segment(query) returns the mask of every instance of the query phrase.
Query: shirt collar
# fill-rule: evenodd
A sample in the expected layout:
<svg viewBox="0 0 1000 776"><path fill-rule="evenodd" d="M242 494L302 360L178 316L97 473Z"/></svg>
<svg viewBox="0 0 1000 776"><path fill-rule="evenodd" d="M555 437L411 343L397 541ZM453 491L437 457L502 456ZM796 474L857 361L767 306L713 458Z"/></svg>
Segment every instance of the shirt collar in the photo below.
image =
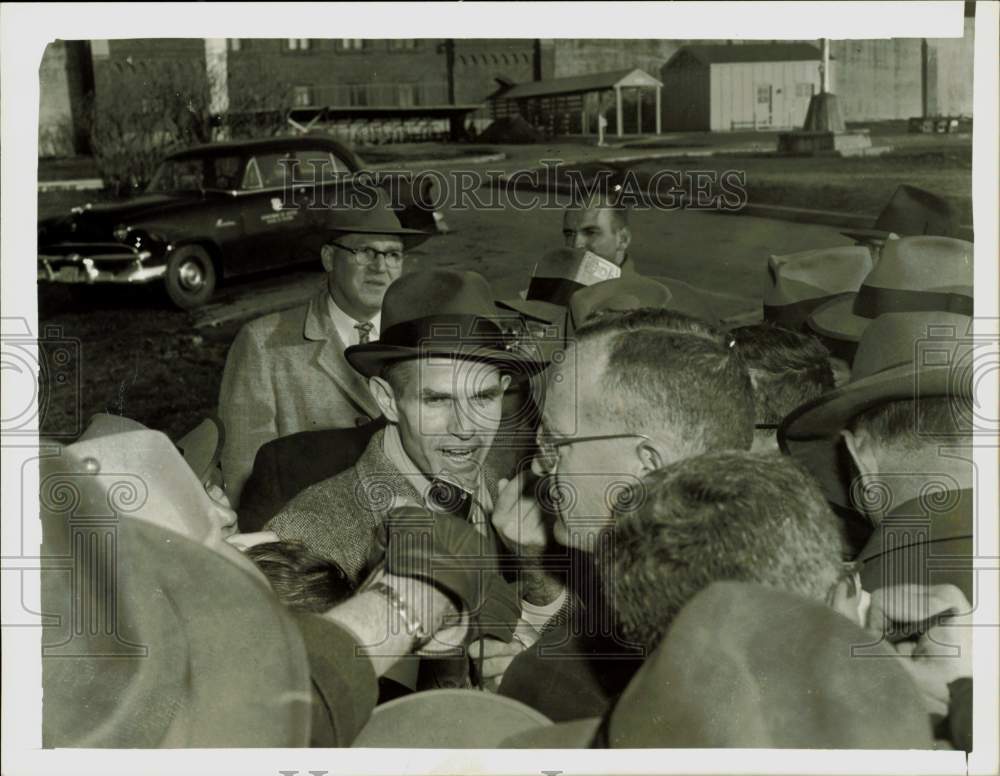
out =
<svg viewBox="0 0 1000 776"><path fill-rule="evenodd" d="M400 473L426 501L427 495L432 481L418 469L406 452L396 424L390 422L385 429L382 443L384 454ZM481 471L478 481L476 491L472 493L474 505L469 519L478 526L485 523L492 509L492 501L485 480L485 476Z"/></svg>
<svg viewBox="0 0 1000 776"><path fill-rule="evenodd" d="M332 295L327 293L329 315L339 336L346 346L356 345L359 341L359 332L354 326L362 322L354 319L339 307L334 300ZM380 333L381 311L369 320L373 327L369 336L370 341L378 340Z"/></svg>

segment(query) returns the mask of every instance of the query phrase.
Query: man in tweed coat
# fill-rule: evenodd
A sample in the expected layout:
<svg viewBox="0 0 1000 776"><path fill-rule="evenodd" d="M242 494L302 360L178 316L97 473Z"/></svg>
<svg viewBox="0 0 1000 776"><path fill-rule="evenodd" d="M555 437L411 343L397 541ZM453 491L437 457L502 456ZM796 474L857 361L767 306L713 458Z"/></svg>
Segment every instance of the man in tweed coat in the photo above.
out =
<svg viewBox="0 0 1000 776"><path fill-rule="evenodd" d="M379 202L375 208L357 211L333 210L318 212L318 228L328 233L320 252L328 283L306 306L272 314L248 323L238 334L229 351L220 390L219 413L225 428L226 438L221 460L227 494L234 507L239 507L241 494L259 448L270 440L306 430L353 427L380 416L364 379L344 359L344 348L379 337L380 309L386 289L402 273L403 251L429 237L426 233L403 228L386 202Z"/></svg>
<svg viewBox="0 0 1000 776"><path fill-rule="evenodd" d="M484 553L497 554L490 518L497 485L483 465L499 426L503 395L515 373L525 374L542 368L511 348L501 327L494 321L496 310L489 284L478 274L436 270L410 274L395 282L386 294L382 309L382 331L379 341L352 346L344 353L349 363L368 380L372 396L389 424L374 435L356 465L301 492L264 527L284 540L300 540L314 552L336 563L356 582L381 553L380 533L389 509L407 503L427 506L436 511L462 515L481 530Z"/></svg>

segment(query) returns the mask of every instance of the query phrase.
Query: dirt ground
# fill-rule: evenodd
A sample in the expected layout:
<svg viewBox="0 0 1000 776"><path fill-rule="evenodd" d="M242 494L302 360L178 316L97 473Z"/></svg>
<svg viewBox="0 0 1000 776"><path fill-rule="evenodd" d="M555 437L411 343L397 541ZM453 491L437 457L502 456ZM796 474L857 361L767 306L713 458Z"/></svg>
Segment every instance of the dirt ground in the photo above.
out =
<svg viewBox="0 0 1000 776"><path fill-rule="evenodd" d="M39 288L39 324L51 330L42 340L41 356L52 360L68 341L69 365L43 367L40 395L41 433L69 439L78 434L89 415L104 411L125 415L177 438L215 408L226 351L242 320L207 329L196 329L188 314L172 308L161 288L78 288L44 285ZM951 136L902 144L895 153L876 158L779 158L744 153L693 159L663 159L635 166L639 173L655 169L746 170L750 202L844 211L876 215L899 183L906 182L946 195L955 205L961 224L971 224L971 151L969 140ZM637 219L645 244L636 245L641 272L668 275L699 285L722 284L717 290L760 298L767 254L847 242L830 228L742 218L679 213L646 214ZM491 281L499 298L522 286L540 254L558 244L558 214L521 212L501 214L448 213L448 221L457 233L430 241L416 259L420 266L442 266L479 271ZM563 144L497 149L508 153L507 170L537 165L541 158L598 158L604 151L587 146ZM40 218L98 198L96 192L50 192L39 194ZM419 149L406 151L411 158L421 158ZM619 147L613 153L641 152Z"/></svg>

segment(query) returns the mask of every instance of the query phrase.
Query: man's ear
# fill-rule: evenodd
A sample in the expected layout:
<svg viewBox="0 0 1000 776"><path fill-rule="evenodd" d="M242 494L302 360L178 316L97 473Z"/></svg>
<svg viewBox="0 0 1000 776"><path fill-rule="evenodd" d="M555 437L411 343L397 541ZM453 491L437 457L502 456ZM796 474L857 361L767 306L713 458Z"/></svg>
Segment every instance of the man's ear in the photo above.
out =
<svg viewBox="0 0 1000 776"><path fill-rule="evenodd" d="M878 476L880 468L872 438L863 431L854 432L844 429L841 434L848 452L853 462L862 485ZM879 520L882 515L875 515L857 505L862 512L867 512L872 519Z"/></svg>
<svg viewBox="0 0 1000 776"><path fill-rule="evenodd" d="M508 374L503 374L500 378L500 383L502 392L506 392L512 380L511 376Z"/></svg>
<svg viewBox="0 0 1000 776"><path fill-rule="evenodd" d="M328 273L332 272L335 258L335 252L333 246L329 245L323 245L321 249L321 258L324 271Z"/></svg>
<svg viewBox="0 0 1000 776"><path fill-rule="evenodd" d="M374 376L369 379L369 389L373 397L387 420L393 423L398 423L399 416L396 397L393 388L387 381L380 377Z"/></svg>
<svg viewBox="0 0 1000 776"><path fill-rule="evenodd" d="M635 450L638 457L640 465L639 477L643 476L664 466L664 459L657 447L651 442L647 440L642 440Z"/></svg>
<svg viewBox="0 0 1000 776"><path fill-rule="evenodd" d="M629 226L624 226L619 231L617 237L617 253L619 258L623 260L631 241L632 236Z"/></svg>
<svg viewBox="0 0 1000 776"><path fill-rule="evenodd" d="M864 594L857 579L853 586L845 579L841 579L834 587L830 593L828 602L833 609L861 627L865 627L864 616ZM852 595L852 586L854 591Z"/></svg>

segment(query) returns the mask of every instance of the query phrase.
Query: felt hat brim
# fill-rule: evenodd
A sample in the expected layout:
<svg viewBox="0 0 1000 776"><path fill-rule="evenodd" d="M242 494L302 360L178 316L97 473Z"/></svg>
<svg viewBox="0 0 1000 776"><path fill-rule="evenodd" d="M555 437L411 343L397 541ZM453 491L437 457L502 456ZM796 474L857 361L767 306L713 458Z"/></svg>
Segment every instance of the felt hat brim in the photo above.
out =
<svg viewBox="0 0 1000 776"><path fill-rule="evenodd" d="M859 342L862 335L873 320L853 313L854 302L857 297L857 293L849 293L830 300L815 308L807 319L807 324L813 331L827 338L855 343Z"/></svg>
<svg viewBox="0 0 1000 776"><path fill-rule="evenodd" d="M497 306L515 311L520 314L543 323L553 324L560 323L564 320L566 313L565 306L542 300L508 299L496 301Z"/></svg>
<svg viewBox="0 0 1000 776"><path fill-rule="evenodd" d="M432 748L495 748L509 736L551 724L549 719L529 706L507 697L465 689L440 689L412 694L377 706L351 746L357 748L382 747Z"/></svg>
<svg viewBox="0 0 1000 776"><path fill-rule="evenodd" d="M329 230L328 234L336 236L348 234L369 234L399 237L405 249L413 248L435 235L428 232L400 227L396 229L388 228L357 227L345 226Z"/></svg>
<svg viewBox="0 0 1000 776"><path fill-rule="evenodd" d="M436 348L431 345L419 347L408 347L387 345L375 342L351 346L345 350L345 356L353 368L366 377L377 376L386 364L410 359L435 357L461 359L492 364L504 372L514 374L534 374L546 369L547 363L532 358L513 351L502 351L492 348L478 346L472 343L465 347L444 347Z"/></svg>
<svg viewBox="0 0 1000 776"><path fill-rule="evenodd" d="M820 480L827 498L840 507L852 508L851 483L846 467L840 432L847 428L855 417L871 408L890 401L949 396L955 396L957 402L965 397L954 391L956 384L953 367L925 367L918 369L911 363L892 368L847 384L805 404L790 413L779 426L777 437L780 449L786 454L807 463L810 471L823 474Z"/></svg>
<svg viewBox="0 0 1000 776"><path fill-rule="evenodd" d="M210 479L213 472L218 466L225 441L224 427L221 420L216 415L209 415L197 426L174 443L201 483Z"/></svg>
<svg viewBox="0 0 1000 776"><path fill-rule="evenodd" d="M310 678L306 651L295 621L264 582L221 558L212 550L149 522L122 516L117 523L116 554L89 554L75 561L83 566L74 570L85 575L103 573L115 581L118 623L116 652L107 647L111 640L72 636L72 624L78 606L73 584L50 580L43 589L45 612L62 615L54 626L45 628L43 659L43 740L45 746L134 748L229 747L287 747L307 745L311 714ZM71 534L62 515L43 515L47 551L56 556Z"/></svg>
<svg viewBox="0 0 1000 776"><path fill-rule="evenodd" d="M870 228L864 228L862 229L856 229L848 231L841 231L840 234L858 242L885 241L889 239L893 232L880 229Z"/></svg>

